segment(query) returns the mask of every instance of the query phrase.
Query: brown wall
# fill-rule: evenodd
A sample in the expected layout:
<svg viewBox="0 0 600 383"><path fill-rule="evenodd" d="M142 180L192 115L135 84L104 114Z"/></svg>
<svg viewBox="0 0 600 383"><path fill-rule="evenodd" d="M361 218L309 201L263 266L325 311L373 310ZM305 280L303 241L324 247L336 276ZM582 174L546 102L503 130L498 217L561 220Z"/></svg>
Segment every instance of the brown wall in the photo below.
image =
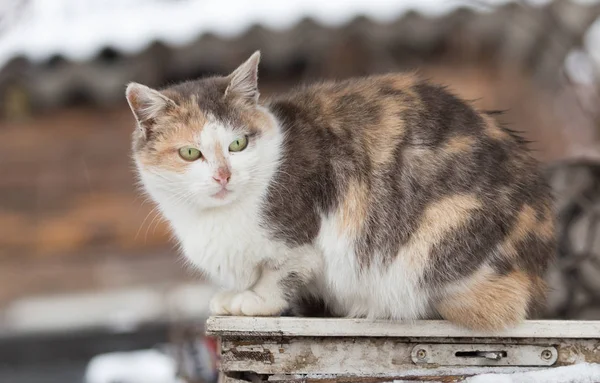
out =
<svg viewBox="0 0 600 383"><path fill-rule="evenodd" d="M167 227L152 210L153 206L136 190L133 166L129 156L130 136L134 122L124 101L120 105L109 108L78 107L39 114L19 122L1 122L0 127L0 303L24 295L170 281L198 277L184 270L169 239ZM475 64L469 66L445 64L421 67L421 73L436 82L449 85L450 89L480 108L508 110L503 119L534 141L535 155L545 161L561 158L566 153L561 121L556 110L551 107L553 100L518 71L499 70ZM365 68L349 65L343 75L337 72L336 77L345 77L363 72ZM282 88L282 82L272 83L263 81L261 88L267 96L270 90ZM350 52L346 62L359 63ZM285 84L300 82L300 78L290 79Z"/></svg>
<svg viewBox="0 0 600 383"><path fill-rule="evenodd" d="M4 124L0 129L0 148L2 168L2 178L0 184L0 260L15 257L52 258L79 257L98 252L129 253L140 253L164 244L166 240L164 226L160 224L145 234L150 222L140 225L150 210L151 204L142 204L144 199L135 192L131 162L129 158L130 132L134 124L125 105L111 110L66 110L18 123Z"/></svg>

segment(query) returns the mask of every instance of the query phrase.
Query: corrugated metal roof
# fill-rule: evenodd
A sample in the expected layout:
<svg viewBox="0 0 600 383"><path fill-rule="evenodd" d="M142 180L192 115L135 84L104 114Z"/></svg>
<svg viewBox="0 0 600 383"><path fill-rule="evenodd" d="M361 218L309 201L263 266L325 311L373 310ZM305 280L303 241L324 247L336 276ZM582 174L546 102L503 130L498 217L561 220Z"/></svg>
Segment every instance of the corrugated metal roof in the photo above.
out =
<svg viewBox="0 0 600 383"><path fill-rule="evenodd" d="M565 71L571 80L586 85L597 82L600 57L593 59L599 38L600 22L589 28L600 13L599 0L528 0L539 7L504 0L449 0L443 2L444 7L435 7L441 0L402 0L390 5L382 1L350 0L343 4L336 0L320 8L315 0L288 0L283 7L272 0L252 0L258 5L252 9L247 1L225 0L217 8L215 0L20 0L29 4L28 12L13 21L14 28L4 35L0 31L0 93L22 89L36 108L53 108L76 100L106 105L122 100L122 84L133 80L154 86L229 70L257 48L263 52L263 75L284 76L344 77L364 73L415 68L430 63L442 64L452 56L464 63L479 62L484 56L490 66L518 68L546 87L559 88L564 78L556 75ZM582 2L597 2L596 6L582 6Z"/></svg>
<svg viewBox="0 0 600 383"><path fill-rule="evenodd" d="M435 17L446 14L460 7L468 7L484 11L492 6L513 2L509 0L295 0L63 0L29 0L23 15L10 27L0 39L0 67L15 57L23 56L32 61L43 61L58 55L74 61L83 61L94 57L102 48L109 47L127 54L133 54L143 50L156 40L170 45L179 46L190 43L200 35L209 33L225 37L240 35L254 24L277 30L291 27L304 18L311 18L324 26L339 26L359 16L365 16L379 22L389 22L409 11L415 11L427 16ZM550 0L536 0L532 3L546 3Z"/></svg>

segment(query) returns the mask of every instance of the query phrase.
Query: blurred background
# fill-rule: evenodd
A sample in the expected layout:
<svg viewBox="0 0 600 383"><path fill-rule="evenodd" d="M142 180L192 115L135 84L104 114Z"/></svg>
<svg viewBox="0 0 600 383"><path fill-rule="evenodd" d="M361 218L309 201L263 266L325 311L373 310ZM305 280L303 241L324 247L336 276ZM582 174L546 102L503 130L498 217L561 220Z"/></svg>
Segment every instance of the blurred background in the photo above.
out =
<svg viewBox="0 0 600 383"><path fill-rule="evenodd" d="M213 289L182 263L154 206L137 192L129 148L134 122L124 98L125 84L133 80L154 87L206 75L228 73L259 48L262 52L259 85L264 96L304 81L415 69L481 108L506 111L501 119L529 139L557 195L560 243L559 260L548 276L552 289L547 318L600 319L600 71L600 2L592 0L519 1L483 0L350 0L344 1L288 0L0 0L0 382L46 382L135 383L208 382L214 380L214 342L202 337L202 324Z"/></svg>

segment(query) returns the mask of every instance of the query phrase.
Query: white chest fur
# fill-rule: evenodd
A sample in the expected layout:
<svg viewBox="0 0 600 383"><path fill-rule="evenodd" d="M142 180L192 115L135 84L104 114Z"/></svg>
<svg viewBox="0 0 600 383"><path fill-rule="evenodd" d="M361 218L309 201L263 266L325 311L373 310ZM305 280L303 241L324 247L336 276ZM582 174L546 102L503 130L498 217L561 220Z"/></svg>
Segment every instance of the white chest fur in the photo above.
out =
<svg viewBox="0 0 600 383"><path fill-rule="evenodd" d="M249 287L256 280L258 271L257 266L262 262L276 258L281 252L280 245L268 239L267 233L260 226L257 213L252 209L220 209L212 211L206 211L199 214L183 211L165 211L180 242L185 256L192 264L205 272L215 282L229 289L243 290Z"/></svg>

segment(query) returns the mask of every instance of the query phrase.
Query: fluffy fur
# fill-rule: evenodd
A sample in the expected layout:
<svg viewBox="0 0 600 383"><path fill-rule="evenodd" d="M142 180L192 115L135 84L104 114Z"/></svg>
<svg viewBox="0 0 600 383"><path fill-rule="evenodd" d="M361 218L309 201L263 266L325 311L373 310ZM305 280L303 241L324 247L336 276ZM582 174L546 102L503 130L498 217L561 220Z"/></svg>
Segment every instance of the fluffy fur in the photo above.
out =
<svg viewBox="0 0 600 383"><path fill-rule="evenodd" d="M497 124L489 114L478 112L439 86L431 85L413 75L393 74L310 85L260 104L257 82L258 52L227 77L212 77L176 85L159 91L131 83L125 93L138 124L133 139L133 153L143 185L172 226L187 259L226 289L211 300L212 313L224 315L279 315L287 311L357 317L403 319L442 317L475 329L499 329L516 324L544 302L543 274L554 253L555 242L550 193L524 143L515 133ZM188 162L177 153L182 146L200 149L202 157ZM249 145L242 151L227 150L232 142L247 136ZM232 175L224 187L219 174Z"/></svg>

